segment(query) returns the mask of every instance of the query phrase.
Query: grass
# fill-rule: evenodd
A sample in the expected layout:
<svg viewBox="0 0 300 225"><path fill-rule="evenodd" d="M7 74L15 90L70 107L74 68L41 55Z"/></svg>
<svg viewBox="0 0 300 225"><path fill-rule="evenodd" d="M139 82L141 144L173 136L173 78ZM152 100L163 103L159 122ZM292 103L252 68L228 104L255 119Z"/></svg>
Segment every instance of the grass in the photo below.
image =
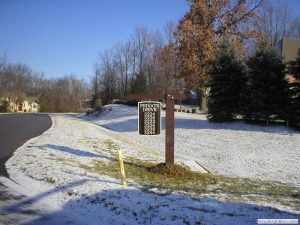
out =
<svg viewBox="0 0 300 225"><path fill-rule="evenodd" d="M272 182L248 179L246 178L238 178L223 176L219 176L211 174L203 174L187 170L187 173L182 175L166 173L160 173L159 171L151 172L158 165L151 162L139 160L127 157L124 163L125 165L126 178L143 185L145 189L158 188L187 193L190 194L204 194L218 196L222 196L226 199L235 201L248 200L253 202L278 203L282 205L293 207L300 207L300 189L289 185L276 182ZM117 161L111 161L95 160L93 165L89 166L83 165L81 163L80 167L92 172L100 173L102 175L106 175L120 180L119 165Z"/></svg>
<svg viewBox="0 0 300 225"><path fill-rule="evenodd" d="M60 157L53 157L48 159L60 162L67 162L74 163L74 160L72 159Z"/></svg>
<svg viewBox="0 0 300 225"><path fill-rule="evenodd" d="M124 162L125 166L125 171L127 180L131 180L142 185L145 191L155 188L185 193L190 195L199 194L235 201L244 201L270 203L274 203L300 209L300 189L290 185L276 182L272 182L242 178L219 176L211 174L203 174L184 169L180 167L172 168L166 172L163 167L154 162L141 160L131 157L126 157ZM116 179L120 179L119 165L118 161L99 160L99 159L88 165L76 163L76 165L87 171L109 176ZM112 141L108 139L104 141L104 146L92 144L92 148L100 152L104 151L113 157L116 157L116 149L120 147ZM50 159L66 164L70 163L74 165L73 159L57 157L50 157Z"/></svg>

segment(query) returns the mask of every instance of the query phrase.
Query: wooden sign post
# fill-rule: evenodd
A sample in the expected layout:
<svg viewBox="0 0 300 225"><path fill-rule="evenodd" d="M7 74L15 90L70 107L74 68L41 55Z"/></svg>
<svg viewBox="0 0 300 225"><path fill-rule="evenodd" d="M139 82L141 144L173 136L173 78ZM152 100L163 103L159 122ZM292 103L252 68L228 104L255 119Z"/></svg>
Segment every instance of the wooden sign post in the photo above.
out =
<svg viewBox="0 0 300 225"><path fill-rule="evenodd" d="M181 100L185 99L185 95L177 92L168 91L165 95L163 94L131 94L127 95L127 100L153 100L151 101L160 100L165 100L166 104L166 126L165 151L165 161L166 165L174 165L174 108L175 100Z"/></svg>

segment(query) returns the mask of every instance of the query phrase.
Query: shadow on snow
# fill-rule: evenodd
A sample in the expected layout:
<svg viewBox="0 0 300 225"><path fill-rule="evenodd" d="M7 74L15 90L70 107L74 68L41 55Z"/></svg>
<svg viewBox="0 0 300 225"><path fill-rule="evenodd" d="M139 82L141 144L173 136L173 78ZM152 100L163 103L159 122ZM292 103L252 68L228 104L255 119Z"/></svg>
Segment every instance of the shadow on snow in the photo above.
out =
<svg viewBox="0 0 300 225"><path fill-rule="evenodd" d="M11 205L4 210L7 212L12 212L18 214L32 214L36 216L34 220L23 224L26 225L43 225L58 224L62 225L71 224L160 224L256 224L258 218L276 218L280 219L284 218L293 219L299 218L300 215L277 210L279 209L251 204L228 201L223 201L201 197L194 197L167 192L168 193L154 193L152 189L138 190L116 189L110 190L106 190L90 196L85 195L81 196L77 195L75 199L65 203L59 211L48 213L41 211L28 211L28 206L46 197L56 194L62 190L67 193L75 187L86 183L89 179L84 179L79 181L61 186L35 196L35 197L23 199Z"/></svg>
<svg viewBox="0 0 300 225"><path fill-rule="evenodd" d="M213 123L206 120L200 119L194 118L196 119L190 118L175 118L175 129L204 129L218 130L241 131L261 132L268 133L275 133L283 135L287 135L300 134L297 130L278 125L272 125L268 126L247 124L247 123L240 121L229 122L219 123ZM138 118L134 119L130 118L131 119L126 119L122 121L105 123L105 119L99 118L91 120L84 117L82 117L79 119L89 121L94 123L96 121L103 121L103 124L96 124L107 129L120 132L138 132ZM165 124L166 120L165 116L162 116L161 127L162 130L165 130Z"/></svg>
<svg viewBox="0 0 300 225"><path fill-rule="evenodd" d="M100 158L110 160L117 160L115 159L110 157L104 156L106 155L98 154L94 153L79 149L72 148L67 146L63 146L50 144L45 144L47 145L37 146L28 146L31 147L38 147L42 149L44 148L48 148L54 150L63 152L71 154L77 156L83 157Z"/></svg>
<svg viewBox="0 0 300 225"><path fill-rule="evenodd" d="M271 133L275 133L287 135L299 134L299 131L292 128L289 128L282 125L271 125L267 126L260 124L248 124L243 121L239 121L218 123L214 123L210 122L197 114L190 114L187 116L191 118L178 118L178 116L182 116L182 113L175 113L175 128L182 129L203 129L222 130L245 131L249 131ZM137 107L131 106L127 106L113 105L113 110L109 111L106 109L98 115L100 116L89 115L89 116L81 114L82 115L73 115L71 114L67 116L77 119L88 121L95 123L98 121L104 121L109 120L120 119L124 116L124 120L120 122L105 123L99 126L101 126L111 130L123 132L132 132L137 131L137 118ZM162 129L165 129L165 116L162 116ZM134 123L134 125L129 125L130 121ZM136 118L131 118L135 116Z"/></svg>

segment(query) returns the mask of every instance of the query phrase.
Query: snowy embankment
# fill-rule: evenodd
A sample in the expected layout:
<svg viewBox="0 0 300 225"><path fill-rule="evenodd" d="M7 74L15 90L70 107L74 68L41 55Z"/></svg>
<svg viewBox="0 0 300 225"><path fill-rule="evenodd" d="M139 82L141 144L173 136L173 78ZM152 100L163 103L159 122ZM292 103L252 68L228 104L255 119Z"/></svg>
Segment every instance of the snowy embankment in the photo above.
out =
<svg viewBox="0 0 300 225"><path fill-rule="evenodd" d="M227 123L209 123L204 115L175 112L175 160L179 163L183 163L188 166L193 168L198 163L214 174L245 177L255 179L278 181L285 183L291 183L300 185L300 132L283 126L260 126L247 124L243 122ZM165 115L163 111L162 116L162 130L161 135L155 136L146 136L138 135L137 126L137 107L132 107L121 105L112 105L112 111L105 110L99 117L91 116L87 119L108 129L119 132L131 139L146 146L163 158L164 157L165 135L164 124L165 126Z"/></svg>
<svg viewBox="0 0 300 225"><path fill-rule="evenodd" d="M82 120L88 118L83 116L56 114L51 115L53 126L41 136L31 139L16 151L14 155L6 164L11 179L25 188L27 195L31 197L27 202L39 202L52 205L53 211L42 215L25 224L52 224L50 218L64 218L64 213L78 222L83 220L82 224L162 224L256 224L258 218L298 218L297 214L287 213L278 209L299 213L299 209L284 207L271 203L256 204L245 201L231 201L219 196L206 194L190 195L168 190L162 190L142 186L130 180L126 188L121 188L120 181L104 175L106 171L96 171L86 168L92 168L96 161L108 161L115 160L115 153L117 148L122 148L124 156L153 161L163 161L164 150L163 135L156 137L144 137L136 135L136 108L117 105L113 105L113 110L105 112L99 117L95 118L89 117L93 122L119 132L115 132ZM219 134L210 134L216 132L227 132L221 128L212 130L207 127L203 130L198 128L197 120L206 124L205 119L198 119L199 115L185 115L176 114L177 119L176 138L182 141L180 146L176 140L176 158L188 164L192 161L211 158L207 155L200 155L199 149L204 150L204 146L212 146L213 139L205 139L213 135L216 139L220 140ZM299 134L295 133L281 134L276 128L273 132L233 130L233 133L246 132L243 138L252 133L260 133L256 137L265 134L275 135L274 140L279 136L296 139L290 144L297 150L295 141L299 139ZM10 206L8 210L15 213L22 212L26 206L26 202ZM206 164L211 171L220 165ZM232 170L234 175L239 175L238 171ZM60 221L60 224L66 224L70 221ZM207 132L206 137L198 137L199 134L203 135ZM201 146L201 140L207 141ZM181 146L191 146L190 149ZM238 168L236 161L233 165ZM282 157L278 162L282 164ZM283 143L287 146L287 140ZM218 161L206 161L212 163ZM267 174L272 173L268 169ZM194 155L193 151L199 152ZM229 130L228 134L224 136L230 136ZM253 158L258 159L259 155ZM240 158L239 163L243 164ZM235 141L240 145L239 141Z"/></svg>

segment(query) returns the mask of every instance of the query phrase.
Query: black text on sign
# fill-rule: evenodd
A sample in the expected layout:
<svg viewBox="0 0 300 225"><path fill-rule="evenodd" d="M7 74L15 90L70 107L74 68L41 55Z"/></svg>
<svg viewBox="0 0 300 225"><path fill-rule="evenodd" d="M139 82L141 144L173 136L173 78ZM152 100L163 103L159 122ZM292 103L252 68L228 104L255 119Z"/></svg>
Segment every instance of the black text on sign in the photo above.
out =
<svg viewBox="0 0 300 225"><path fill-rule="evenodd" d="M161 114L160 116L161 108L161 104L160 102L148 101L138 102L138 111L139 117L138 115L139 121L139 134L144 135L156 135L160 134L161 122Z"/></svg>

